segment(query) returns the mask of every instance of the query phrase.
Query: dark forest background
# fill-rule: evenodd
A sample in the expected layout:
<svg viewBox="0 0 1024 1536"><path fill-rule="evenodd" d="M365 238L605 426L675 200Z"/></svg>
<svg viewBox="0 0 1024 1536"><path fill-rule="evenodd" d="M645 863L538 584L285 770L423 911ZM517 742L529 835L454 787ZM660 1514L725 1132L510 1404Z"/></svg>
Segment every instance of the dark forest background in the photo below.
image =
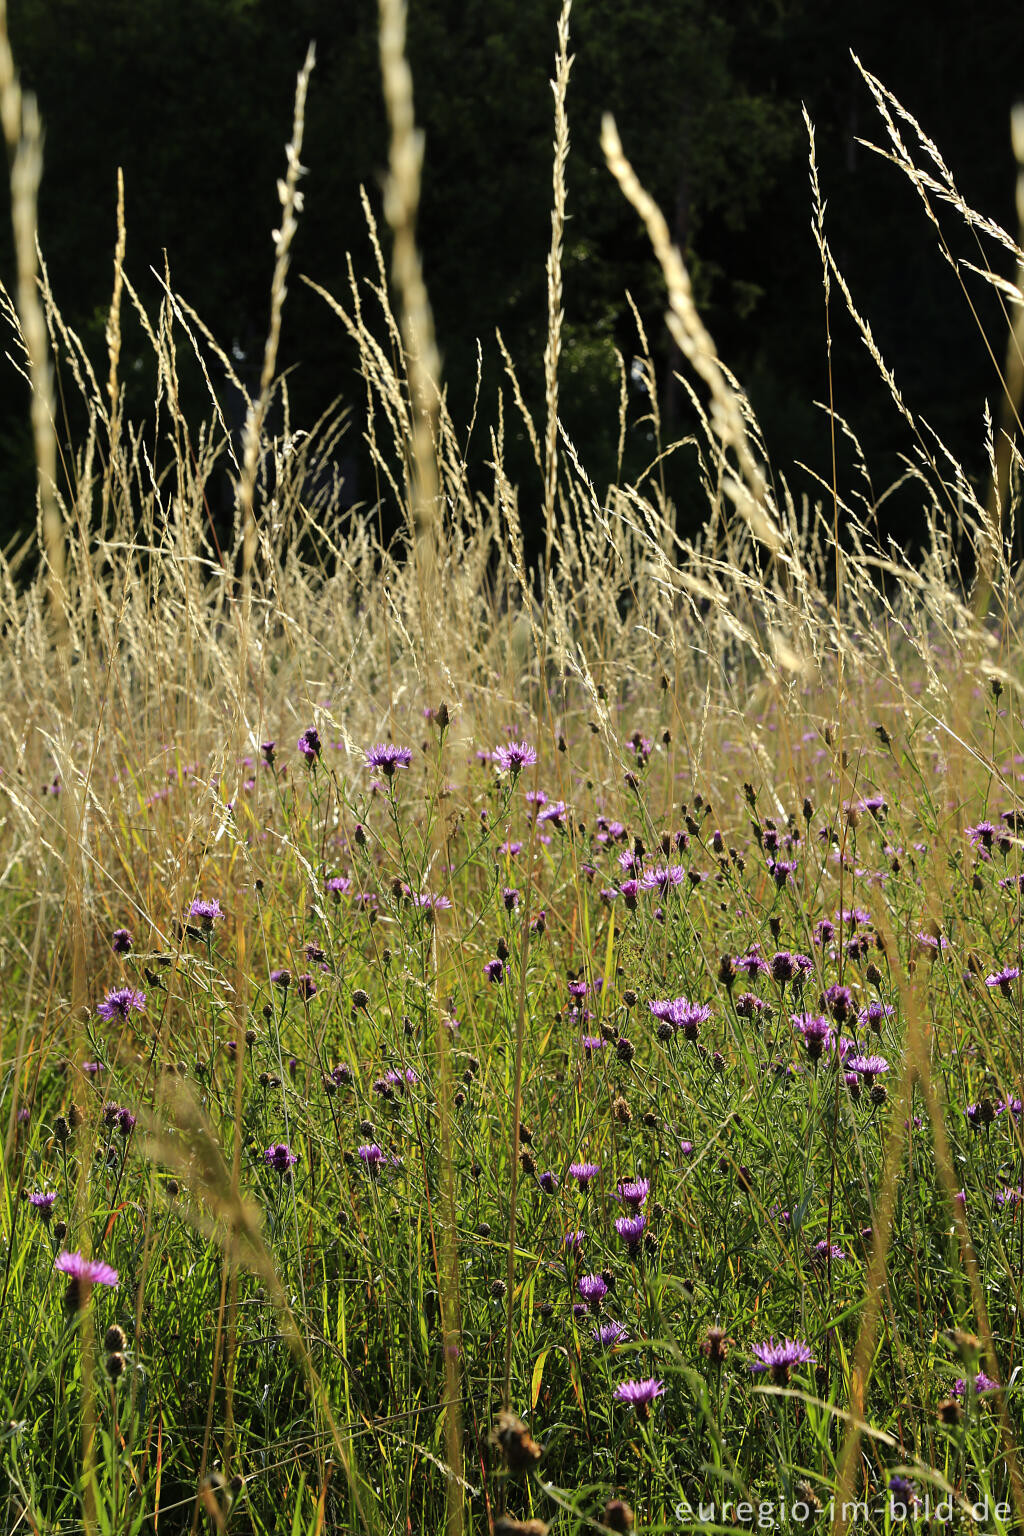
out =
<svg viewBox="0 0 1024 1536"><path fill-rule="evenodd" d="M705 321L761 417L772 458L796 489L819 494L798 460L829 476L829 423L813 402L827 399L821 272L813 236L802 101L814 120L829 239L905 395L983 485L982 412L986 398L997 412L998 377L963 295L908 181L855 140L885 134L849 50L890 87L940 147L967 201L1013 231L1015 168L1009 138L1009 109L1024 90L1024 14L1010 3L870 0L577 0L573 7L562 414L599 489L615 474L618 388L615 347L630 361L639 349L624 290L633 293L652 340L668 434L690 429L685 394L672 384L662 282L641 228L606 171L597 140L602 110L614 112L627 154L668 217L691 268ZM38 94L46 135L39 225L56 301L105 374L104 326L112 283L117 167L125 169L129 277L155 308L165 252L173 283L256 382L267 318L277 204L297 72L312 38L317 50L303 148L305 206L294 254L280 361L290 375L293 424L308 426L336 399L352 413L340 451L351 497L372 502L375 490L360 448L362 389L343 327L297 278L303 272L345 300L347 250L360 276L375 276L358 193L364 183L380 222L387 137L379 81L376 4L364 0L9 0L9 31L23 83ZM410 0L409 39L418 120L427 135L420 238L454 422L469 422L479 336L485 360L481 412L467 456L487 487L488 427L504 372L493 332L499 324L531 404L542 416L546 254L550 238L552 91L558 0ZM910 442L839 300L833 313L835 405L862 437L877 490L896 478ZM9 364L0 377L0 543L33 525L34 493L26 389ZM149 415L156 388L145 342L126 305L123 371L134 418ZM683 532L705 514L691 461L668 467ZM539 501L538 478L522 434L510 446L525 521ZM882 527L913 543L921 496L908 491L885 504ZM966 279L1000 363L1006 322L982 283ZM633 428L624 473L637 473L651 453L642 429ZM979 261L973 242L951 214L945 221L955 255ZM1 275L14 287L8 219L0 252ZM644 415L643 397L631 396L631 420ZM185 381L205 416L198 379Z"/></svg>

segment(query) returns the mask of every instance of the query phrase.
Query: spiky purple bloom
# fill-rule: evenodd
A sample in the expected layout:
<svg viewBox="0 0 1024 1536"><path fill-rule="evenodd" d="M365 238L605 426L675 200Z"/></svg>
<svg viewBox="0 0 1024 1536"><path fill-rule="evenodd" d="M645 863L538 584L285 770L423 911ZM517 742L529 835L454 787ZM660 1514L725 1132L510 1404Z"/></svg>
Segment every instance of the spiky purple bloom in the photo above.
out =
<svg viewBox="0 0 1024 1536"><path fill-rule="evenodd" d="M819 1060L833 1045L835 1037L827 1019L823 1016L804 1013L791 1016L793 1024L803 1038L808 1055L811 1060Z"/></svg>
<svg viewBox="0 0 1024 1536"><path fill-rule="evenodd" d="M525 767L535 765L538 759L536 751L526 742L512 742L495 748L492 756L501 771L510 773L513 778L517 777Z"/></svg>
<svg viewBox="0 0 1024 1536"><path fill-rule="evenodd" d="M582 1041L582 1046L585 1056L590 1057L594 1052L605 1049L607 1044L603 1037L597 1036L583 1036Z"/></svg>
<svg viewBox="0 0 1024 1536"><path fill-rule="evenodd" d="M383 1151L377 1143L372 1143L358 1147L358 1155L368 1172L375 1175L386 1159Z"/></svg>
<svg viewBox="0 0 1024 1536"><path fill-rule="evenodd" d="M893 1016L895 1009L890 1005L884 1004L876 999L872 999L865 1008L860 1011L858 1018L860 1024L879 1031L883 1021Z"/></svg>
<svg viewBox="0 0 1024 1536"><path fill-rule="evenodd" d="M815 1264L823 1265L829 1262L843 1262L846 1258L845 1252L836 1244L830 1243L825 1239L821 1239L814 1244L809 1254L810 1261Z"/></svg>
<svg viewBox="0 0 1024 1536"><path fill-rule="evenodd" d="M986 1393L999 1390L1001 1384L980 1370L975 1376L972 1387L974 1394ZM956 1399L962 1399L966 1395L968 1383L964 1378L959 1378L954 1382L951 1392L951 1396Z"/></svg>
<svg viewBox="0 0 1024 1536"><path fill-rule="evenodd" d="M504 963L499 959L495 958L485 964L484 969L484 974L490 982L496 984L502 982L504 975Z"/></svg>
<svg viewBox="0 0 1024 1536"><path fill-rule="evenodd" d="M629 1337L628 1329L622 1322L608 1320L591 1330L591 1336L597 1344L605 1348L610 1348L627 1341Z"/></svg>
<svg viewBox="0 0 1024 1536"><path fill-rule="evenodd" d="M864 1078L869 1087L873 1082L875 1077L887 1073L890 1069L887 1059L879 1055L856 1056L847 1057L844 1063L846 1071L855 1073Z"/></svg>
<svg viewBox="0 0 1024 1536"><path fill-rule="evenodd" d="M645 871L640 880L640 888L644 890L656 890L661 897L665 897L672 888L680 886L686 878L686 871L682 866L678 865L655 867Z"/></svg>
<svg viewBox="0 0 1024 1536"><path fill-rule="evenodd" d="M1019 967L1006 967L1001 970L986 977L986 986L993 989L998 987L1002 994L1007 997L1012 996L1012 983L1018 979L1021 973Z"/></svg>
<svg viewBox="0 0 1024 1536"><path fill-rule="evenodd" d="M278 1174L283 1177L298 1161L298 1155L285 1143L278 1143L265 1148L264 1156L266 1164Z"/></svg>
<svg viewBox="0 0 1024 1536"><path fill-rule="evenodd" d="M326 880L325 889L337 900L351 892L352 882L350 878L345 876L335 876Z"/></svg>
<svg viewBox="0 0 1024 1536"><path fill-rule="evenodd" d="M634 1215L616 1218L615 1223L615 1229L620 1238L625 1242L630 1253L634 1252L642 1240L646 1223L645 1214L639 1213Z"/></svg>
<svg viewBox="0 0 1024 1536"><path fill-rule="evenodd" d="M760 943L752 943L746 954L734 957L733 964L736 970L742 971L752 980L761 974L769 974L770 968L761 951Z"/></svg>
<svg viewBox="0 0 1024 1536"><path fill-rule="evenodd" d="M133 938L131 932L125 928L119 928L113 931L111 942L113 952L117 954L127 954L132 950Z"/></svg>
<svg viewBox="0 0 1024 1536"><path fill-rule="evenodd" d="M987 850L991 850L995 838L1001 834L1001 829L988 820L983 820L976 825L965 829L965 833L971 841L972 847L976 848L980 846Z"/></svg>
<svg viewBox="0 0 1024 1536"><path fill-rule="evenodd" d="M581 1277L578 1283L579 1292L584 1301L588 1303L592 1310L598 1310L608 1291L608 1285L600 1274L591 1274Z"/></svg>
<svg viewBox="0 0 1024 1536"><path fill-rule="evenodd" d="M28 1200L44 1223L48 1223L51 1218L53 1208L57 1198L57 1192L29 1192Z"/></svg>
<svg viewBox="0 0 1024 1536"><path fill-rule="evenodd" d="M311 768L321 754L322 746L318 731L313 727L308 727L300 736L297 743L298 750L304 757Z"/></svg>
<svg viewBox="0 0 1024 1536"><path fill-rule="evenodd" d="M797 868L797 861L771 860L768 865L769 872L777 887L781 889L790 881Z"/></svg>
<svg viewBox="0 0 1024 1536"><path fill-rule="evenodd" d="M409 768L412 760L411 748L397 746L392 743L378 743L366 752L367 765L371 768L380 770L388 778L392 778L397 768Z"/></svg>
<svg viewBox="0 0 1024 1536"><path fill-rule="evenodd" d="M274 765L276 742L271 740L260 743L260 750L263 763L268 767L273 767Z"/></svg>
<svg viewBox="0 0 1024 1536"><path fill-rule="evenodd" d="M821 1005L841 1026L854 1012L854 1000L850 988L839 984L835 984L828 987L823 993L821 999Z"/></svg>
<svg viewBox="0 0 1024 1536"><path fill-rule="evenodd" d="M770 962L770 968L773 979L782 986L789 982L800 982L813 970L813 962L807 954L779 951L774 954Z"/></svg>
<svg viewBox="0 0 1024 1536"><path fill-rule="evenodd" d="M559 1181L557 1175L551 1170L546 1170L539 1175L538 1179L538 1183L541 1189L546 1193L550 1195L555 1193L558 1189Z"/></svg>
<svg viewBox="0 0 1024 1536"><path fill-rule="evenodd" d="M300 997L307 1001L316 995L318 989L314 977L308 973L302 973L295 980L295 984Z"/></svg>
<svg viewBox="0 0 1024 1536"><path fill-rule="evenodd" d="M600 1170L600 1165L596 1163L577 1162L570 1165L569 1174L576 1179L581 1190L586 1190L590 1182L596 1177Z"/></svg>
<svg viewBox="0 0 1024 1536"><path fill-rule="evenodd" d="M801 1341L785 1338L779 1342L772 1335L766 1342L752 1347L755 1363L750 1366L751 1374L770 1373L775 1385L784 1385L788 1382L791 1369L798 1365L812 1363L815 1358L809 1347Z"/></svg>
<svg viewBox="0 0 1024 1536"><path fill-rule="evenodd" d="M996 1207L1002 1209L1006 1207L1015 1208L1024 1202L1024 1186L1006 1186L996 1193L994 1197Z"/></svg>
<svg viewBox="0 0 1024 1536"><path fill-rule="evenodd" d="M291 984L292 978L290 970L286 969L275 969L270 972L270 979L271 983L286 991Z"/></svg>
<svg viewBox="0 0 1024 1536"><path fill-rule="evenodd" d="M136 1117L128 1108L120 1107L116 1117L118 1129L121 1135L126 1138L129 1136L136 1126Z"/></svg>
<svg viewBox="0 0 1024 1536"><path fill-rule="evenodd" d="M665 1391L664 1383L655 1377L637 1380L631 1379L618 1384L613 1395L615 1401L620 1401L645 1412L649 1412L650 1404Z"/></svg>
<svg viewBox="0 0 1024 1536"><path fill-rule="evenodd" d="M586 1234L581 1228L564 1233L562 1240L562 1247L579 1256L582 1252Z"/></svg>
<svg viewBox="0 0 1024 1536"><path fill-rule="evenodd" d="M203 898L196 898L190 904L187 915L190 921L197 922L204 931L208 932L212 929L214 921L224 916L218 898L207 899Z"/></svg>
<svg viewBox="0 0 1024 1536"><path fill-rule="evenodd" d="M67 1275L74 1281L87 1284L96 1284L116 1288L118 1284L118 1272L105 1262L98 1260L88 1260L79 1252L70 1252L65 1250L60 1253L54 1263L54 1270Z"/></svg>
<svg viewBox="0 0 1024 1536"><path fill-rule="evenodd" d="M144 1010L146 1002L145 993L131 988L126 987L109 990L105 998L97 1007L97 1014L108 1022L118 1018L126 1021L132 1012Z"/></svg>
<svg viewBox="0 0 1024 1536"><path fill-rule="evenodd" d="M631 1181L620 1181L617 1187L618 1197L634 1211L639 1209L646 1201L650 1191L650 1181L645 1178L638 1178Z"/></svg>

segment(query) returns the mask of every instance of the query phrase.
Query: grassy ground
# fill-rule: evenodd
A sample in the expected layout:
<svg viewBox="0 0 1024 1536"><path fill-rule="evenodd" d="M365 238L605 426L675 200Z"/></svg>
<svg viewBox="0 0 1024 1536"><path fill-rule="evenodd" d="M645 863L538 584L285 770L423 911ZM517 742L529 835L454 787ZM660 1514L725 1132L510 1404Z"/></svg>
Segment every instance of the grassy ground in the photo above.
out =
<svg viewBox="0 0 1024 1536"><path fill-rule="evenodd" d="M533 423L537 484L511 487L495 439L493 496L468 497L458 430L444 412L412 231L418 185L399 17L385 4L381 54L392 125L393 318L385 267L329 306L360 344L380 505L403 514L405 537L382 547L374 516L306 501L306 472L332 423L307 436L264 432L299 193L304 73L288 162L265 376L242 450L177 409L179 367L216 345L172 291L146 324L162 380L157 422L139 430L120 415L120 305L137 302L119 253L103 383L33 277L31 115L6 79L23 284L7 311L37 399L43 565L34 577L4 558L0 806L0 1006L3 1136L0 1428L5 1529L44 1532L536 1532L894 1526L911 1516L1003 1527L1024 1514L1019 1452L1024 1244L1020 599L1007 553L1018 462L994 439L991 501L942 453L892 383L930 536L918 567L873 542L871 477L799 507L770 465L750 411L693 310L686 273L606 122L608 166L651 232L704 429L687 451L709 500L702 536L681 541L653 457L639 483L594 488L558 426L567 10L558 37L546 421ZM934 209L954 200L929 147L869 76L897 158ZM91 424L57 477L47 348ZM214 464L227 459L239 491L233 548L212 540L204 493ZM518 498L540 503L548 539L539 569L525 568ZM834 268L814 174L814 214L829 301L855 304ZM979 233L1023 258L1011 239L970 217ZM504 411L523 412L510 360ZM895 124L931 167L925 181Z"/></svg>

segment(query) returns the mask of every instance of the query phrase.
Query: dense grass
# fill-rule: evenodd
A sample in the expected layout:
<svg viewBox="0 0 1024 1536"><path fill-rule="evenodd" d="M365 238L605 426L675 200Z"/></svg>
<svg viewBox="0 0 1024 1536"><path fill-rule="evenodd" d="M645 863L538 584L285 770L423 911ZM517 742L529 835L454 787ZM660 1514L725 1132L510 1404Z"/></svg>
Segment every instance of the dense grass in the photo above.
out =
<svg viewBox="0 0 1024 1536"><path fill-rule="evenodd" d="M558 31L547 424L525 420L538 457L536 485L509 486L495 439L493 498L468 497L462 432L445 413L412 231L418 185L399 17L384 5L382 59L394 134L390 203L400 319L392 317L385 266L329 305L360 343L380 504L342 517L303 488L336 423L269 437L275 348L299 197L304 71L289 156L264 386L236 458L217 412L199 427L177 411L179 368L216 345L173 290L146 325L161 372L159 412L144 432L120 417L120 305L135 298L119 247L104 386L21 249L24 286L7 311L44 406L48 346L91 423L58 483L48 411L39 409L41 569L27 578L14 551L3 561L0 996L5 1134L0 1375L5 1528L44 1531L452 1532L717 1527L890 1529L917 1498L959 1520L1007 1525L1024 1514L1018 1458L1024 1229L1019 592L1008 558L1019 462L994 441L991 503L942 452L893 385L930 540L919 569L874 541L871 475L798 509L690 301L688 276L606 122L608 165L647 225L667 276L671 327L696 375L702 438L683 445L709 498L700 539L680 541L653 462L638 484L594 488L557 418L569 8ZM901 162L933 212L956 200L926 139L927 180L894 131L901 109L867 76ZM213 541L204 488L226 458L239 490L232 546ZM540 504L548 539L539 570L525 567L518 497ZM839 290L812 159L812 194L829 304ZM374 532L378 509L402 513L405 537L385 548ZM69 1252L110 1267L91 1283L62 1273ZM16 179L16 225L31 231L31 190ZM1023 258L1011 239L966 211L971 228ZM15 146L31 162L31 114L23 115ZM509 359L505 409L523 411Z"/></svg>

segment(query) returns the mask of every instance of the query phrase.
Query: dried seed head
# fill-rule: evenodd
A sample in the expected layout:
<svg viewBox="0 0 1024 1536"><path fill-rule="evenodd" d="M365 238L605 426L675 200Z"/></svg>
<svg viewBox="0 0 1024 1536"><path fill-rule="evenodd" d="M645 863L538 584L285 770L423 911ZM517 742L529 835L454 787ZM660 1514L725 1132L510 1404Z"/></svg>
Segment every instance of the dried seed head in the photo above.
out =
<svg viewBox="0 0 1024 1536"><path fill-rule="evenodd" d="M509 1410L501 1410L496 1421L493 1439L501 1450L511 1471L529 1470L536 1466L543 1454L542 1448L532 1437L526 1424Z"/></svg>

